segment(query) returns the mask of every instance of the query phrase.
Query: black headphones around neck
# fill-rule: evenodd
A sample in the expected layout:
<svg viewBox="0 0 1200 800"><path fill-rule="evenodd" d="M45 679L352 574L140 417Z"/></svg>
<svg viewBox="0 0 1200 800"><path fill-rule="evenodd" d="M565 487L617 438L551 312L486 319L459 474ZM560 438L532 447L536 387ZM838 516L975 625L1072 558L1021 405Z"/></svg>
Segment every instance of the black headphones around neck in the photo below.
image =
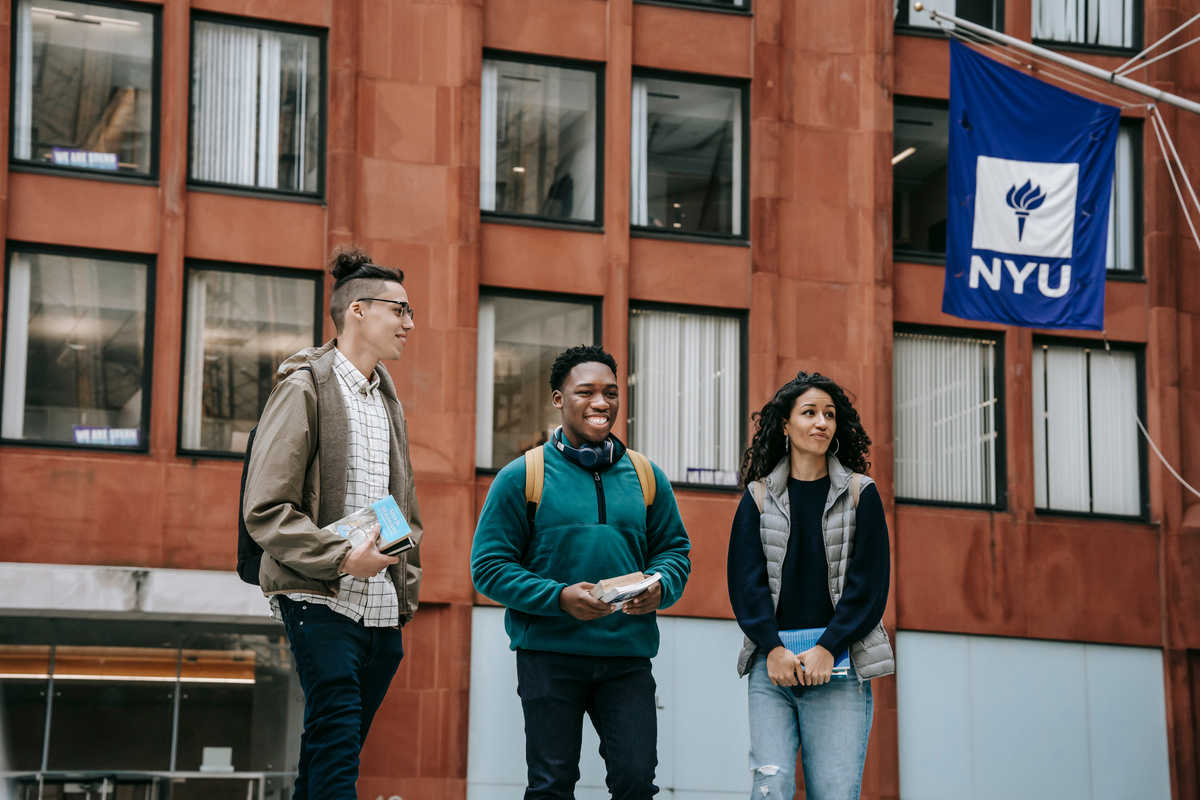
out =
<svg viewBox="0 0 1200 800"><path fill-rule="evenodd" d="M591 469L603 463L610 464L614 463L615 448L611 439L607 439L599 444L588 443L578 448L573 447L566 442L562 433L562 429L560 425L553 434L552 441L555 447L564 455L586 469Z"/></svg>

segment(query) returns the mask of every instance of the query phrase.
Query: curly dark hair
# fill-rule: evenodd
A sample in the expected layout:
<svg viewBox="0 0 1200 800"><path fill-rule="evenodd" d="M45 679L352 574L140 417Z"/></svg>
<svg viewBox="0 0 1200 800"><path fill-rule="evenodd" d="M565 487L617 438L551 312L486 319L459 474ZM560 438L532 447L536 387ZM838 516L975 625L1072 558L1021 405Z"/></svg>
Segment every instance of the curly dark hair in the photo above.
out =
<svg viewBox="0 0 1200 800"><path fill-rule="evenodd" d="M817 388L827 392L833 400L836 414L836 428L829 454L834 455L845 466L856 472L865 473L871 468L868 458L871 440L864 430L858 413L852 405L853 397L831 379L816 372L810 374L800 371L795 379L781 387L762 410L752 415L756 428L752 441L744 454L740 471L743 485L765 477L787 453L782 425L790 416L799 397L810 389Z"/></svg>
<svg viewBox="0 0 1200 800"><path fill-rule="evenodd" d="M579 364L596 362L606 365L616 374L617 370L617 363L612 355L599 346L580 345L566 350L557 356L552 366L549 381L552 390L560 391L565 379L572 369Z"/></svg>
<svg viewBox="0 0 1200 800"><path fill-rule="evenodd" d="M404 283L404 274L402 270L375 264L366 250L355 245L339 245L333 252L329 262L329 273L336 279L330 301L330 312L337 330L342 331L347 307L358 298L375 296L384 290L385 282Z"/></svg>

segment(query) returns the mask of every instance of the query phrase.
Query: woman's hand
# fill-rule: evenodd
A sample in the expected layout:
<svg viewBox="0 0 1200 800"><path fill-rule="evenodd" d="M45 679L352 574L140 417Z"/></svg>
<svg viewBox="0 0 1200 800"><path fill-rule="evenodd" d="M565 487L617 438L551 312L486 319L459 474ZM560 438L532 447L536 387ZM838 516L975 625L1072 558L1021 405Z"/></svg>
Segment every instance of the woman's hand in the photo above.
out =
<svg viewBox="0 0 1200 800"><path fill-rule="evenodd" d="M773 685L780 686L796 686L801 681L797 674L801 663L795 654L782 645L776 647L768 654L767 661L768 675Z"/></svg>
<svg viewBox="0 0 1200 800"><path fill-rule="evenodd" d="M809 650L799 654L796 658L802 667L801 676L801 684L808 686L822 685L829 682L834 664L833 655L821 645L817 645Z"/></svg>

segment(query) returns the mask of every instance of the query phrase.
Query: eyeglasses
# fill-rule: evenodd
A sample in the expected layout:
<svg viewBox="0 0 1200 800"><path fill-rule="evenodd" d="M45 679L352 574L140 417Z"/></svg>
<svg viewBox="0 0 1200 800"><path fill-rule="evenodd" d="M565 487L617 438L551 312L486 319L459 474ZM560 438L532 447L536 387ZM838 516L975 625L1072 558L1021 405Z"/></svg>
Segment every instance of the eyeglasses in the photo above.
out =
<svg viewBox="0 0 1200 800"><path fill-rule="evenodd" d="M402 315L407 317L410 321L415 321L415 313L411 306L406 301L395 301L382 298L359 298L354 302L359 302L370 301L387 303L399 306Z"/></svg>

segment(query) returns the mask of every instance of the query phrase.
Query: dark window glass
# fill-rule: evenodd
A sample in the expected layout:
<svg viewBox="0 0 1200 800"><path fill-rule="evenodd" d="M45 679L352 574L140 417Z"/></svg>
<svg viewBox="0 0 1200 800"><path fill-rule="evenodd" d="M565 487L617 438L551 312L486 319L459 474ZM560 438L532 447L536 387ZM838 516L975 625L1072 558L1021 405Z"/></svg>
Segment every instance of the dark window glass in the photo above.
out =
<svg viewBox="0 0 1200 800"><path fill-rule="evenodd" d="M151 170L151 145L154 126L155 15L124 8L55 0L18 0L15 14L12 155L15 160L103 171L149 174Z"/></svg>
<svg viewBox="0 0 1200 800"><path fill-rule="evenodd" d="M4 439L135 448L145 445L146 398L144 393L149 267L144 263L20 250L11 253L6 296L7 315L1 433Z"/></svg>
<svg viewBox="0 0 1200 800"><path fill-rule="evenodd" d="M933 0L923 3L923 10L919 12L912 8L913 0L895 0L895 19L897 25L918 28L930 28L936 30L942 28L928 13L929 9L953 15L967 21L999 31L1003 31L1004 15L1004 0ZM942 22L946 27L952 29L953 24Z"/></svg>
<svg viewBox="0 0 1200 800"><path fill-rule="evenodd" d="M631 225L670 232L723 234L739 236L743 234L743 187L746 176L744 168L743 88L646 77L633 78L631 164Z"/></svg>
<svg viewBox="0 0 1200 800"><path fill-rule="evenodd" d="M588 69L577 69L496 59L483 59L482 86L480 205L483 212L498 212L570 221L593 222L597 220L598 140L597 71Z"/></svg>
<svg viewBox="0 0 1200 800"><path fill-rule="evenodd" d="M1141 14L1141 3L1136 0L1032 0L1032 37L1036 40L1064 43L1125 48L1140 47L1138 21Z"/></svg>
<svg viewBox="0 0 1200 800"><path fill-rule="evenodd" d="M743 10L748 10L750 0L657 0L657 2L676 4L684 6L710 6Z"/></svg>
<svg viewBox="0 0 1200 800"><path fill-rule="evenodd" d="M322 99L321 82L321 41L318 36L202 20L193 27L191 180L257 188L312 193L319 192Z"/></svg>
<svg viewBox="0 0 1200 800"><path fill-rule="evenodd" d="M315 313L320 292L317 278L244 273L227 270L193 268L188 270L186 325L180 440L181 449L188 451L244 452L248 432L254 427L277 380L276 369L283 360L315 342L316 330Z"/></svg>
<svg viewBox="0 0 1200 800"><path fill-rule="evenodd" d="M47 695L47 677L50 667L51 646L13 643L23 641L9 633L0 637L0 755L6 759L5 770L37 770L41 768L45 726Z"/></svg>
<svg viewBox="0 0 1200 800"><path fill-rule="evenodd" d="M896 253L944 254L946 243L948 142L948 111L945 104L935 105L897 99L894 105L893 204L893 243Z"/></svg>
<svg viewBox="0 0 1200 800"><path fill-rule="evenodd" d="M741 408L741 388L744 378L741 350L741 321L736 316L654 309L632 309L630 315L629 394L628 430L630 446L643 453L659 465L672 482L736 486L745 420Z"/></svg>
<svg viewBox="0 0 1200 800"><path fill-rule="evenodd" d="M500 468L529 449L547 441L559 423L559 412L550 403L549 371L557 355L570 346L594 343L598 309L594 303L484 295L480 299L478 336L476 466L483 469Z"/></svg>

